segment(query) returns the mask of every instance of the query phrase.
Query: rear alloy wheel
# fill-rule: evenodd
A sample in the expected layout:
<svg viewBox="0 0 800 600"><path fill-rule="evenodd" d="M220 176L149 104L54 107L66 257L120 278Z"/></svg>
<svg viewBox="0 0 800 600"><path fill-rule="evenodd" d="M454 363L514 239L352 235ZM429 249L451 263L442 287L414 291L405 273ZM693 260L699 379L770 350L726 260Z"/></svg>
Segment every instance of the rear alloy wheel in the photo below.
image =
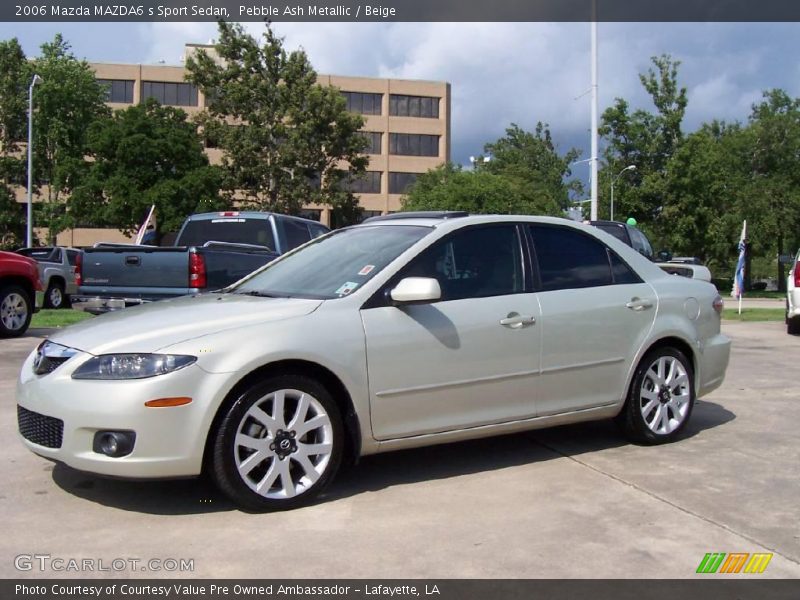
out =
<svg viewBox="0 0 800 600"><path fill-rule="evenodd" d="M307 504L323 490L338 470L343 450L343 425L338 407L326 389L314 379L299 375L286 375L272 378L252 386L227 410L216 431L212 460L212 475L220 489L242 508L254 510L282 510Z"/></svg>
<svg viewBox="0 0 800 600"><path fill-rule="evenodd" d="M618 419L626 435L634 442L646 444L657 444L672 441L686 425L692 412L695 398L694 383L694 375L691 363L683 353L674 348L664 347L649 352L642 360L636 370L626 403Z"/></svg>
<svg viewBox="0 0 800 600"><path fill-rule="evenodd" d="M28 328L32 315L32 307L30 299L28 295L21 287L14 285L9 285L0 289L0 337L14 337L21 336Z"/></svg>
<svg viewBox="0 0 800 600"><path fill-rule="evenodd" d="M56 281L51 281L45 294L45 307L49 308L58 309L65 306L64 285Z"/></svg>

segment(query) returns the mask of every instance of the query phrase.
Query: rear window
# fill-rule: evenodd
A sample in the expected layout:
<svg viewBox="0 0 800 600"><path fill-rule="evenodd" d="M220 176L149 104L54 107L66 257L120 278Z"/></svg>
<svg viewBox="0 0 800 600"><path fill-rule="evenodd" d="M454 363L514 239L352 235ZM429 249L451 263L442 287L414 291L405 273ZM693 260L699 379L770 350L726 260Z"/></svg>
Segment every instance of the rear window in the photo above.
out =
<svg viewBox="0 0 800 600"><path fill-rule="evenodd" d="M216 219L207 219L188 221L177 240L177 245L186 246L201 246L210 241L217 242L252 244L267 247L274 251L276 247L269 219L251 219L239 217L231 218L220 217Z"/></svg>
<svg viewBox="0 0 800 600"><path fill-rule="evenodd" d="M47 247L43 248L30 248L22 249L17 252L19 254L33 259L39 262L61 262L61 252L60 248Z"/></svg>
<svg viewBox="0 0 800 600"><path fill-rule="evenodd" d="M592 223L595 227L611 235L627 245L631 245L626 232L624 226L618 224L608 223Z"/></svg>

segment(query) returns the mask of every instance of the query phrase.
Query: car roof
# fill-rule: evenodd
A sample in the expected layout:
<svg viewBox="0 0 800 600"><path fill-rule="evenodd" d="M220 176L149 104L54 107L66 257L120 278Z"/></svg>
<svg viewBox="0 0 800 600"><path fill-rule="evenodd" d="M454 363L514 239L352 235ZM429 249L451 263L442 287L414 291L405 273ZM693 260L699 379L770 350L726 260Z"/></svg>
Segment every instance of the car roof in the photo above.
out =
<svg viewBox="0 0 800 600"><path fill-rule="evenodd" d="M543 223L575 227L579 229L585 226L570 219L558 217L523 215L490 215L486 214L472 215L463 212L449 211L435 212L418 212L398 213L367 219L357 227L372 226L423 226L446 230L456 229L464 226L491 223L518 222Z"/></svg>

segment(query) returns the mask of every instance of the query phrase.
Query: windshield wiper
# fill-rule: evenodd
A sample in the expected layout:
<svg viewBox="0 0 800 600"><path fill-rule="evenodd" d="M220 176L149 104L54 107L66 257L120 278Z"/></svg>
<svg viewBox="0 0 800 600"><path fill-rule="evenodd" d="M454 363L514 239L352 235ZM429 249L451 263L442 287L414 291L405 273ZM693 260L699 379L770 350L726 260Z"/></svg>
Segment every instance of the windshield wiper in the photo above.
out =
<svg viewBox="0 0 800 600"><path fill-rule="evenodd" d="M257 290L249 290L251 291L237 292L233 292L234 294L252 296L256 297L275 298L279 297L279 296L271 294Z"/></svg>

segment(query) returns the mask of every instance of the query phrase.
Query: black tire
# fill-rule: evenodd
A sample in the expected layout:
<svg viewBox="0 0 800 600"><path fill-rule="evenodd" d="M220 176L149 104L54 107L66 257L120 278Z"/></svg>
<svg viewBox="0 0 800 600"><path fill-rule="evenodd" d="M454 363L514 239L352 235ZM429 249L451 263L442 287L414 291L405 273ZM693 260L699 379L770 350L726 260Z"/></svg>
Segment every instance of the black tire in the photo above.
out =
<svg viewBox="0 0 800 600"><path fill-rule="evenodd" d="M18 337L24 334L29 327L33 312L33 307L30 296L21 286L11 284L0 287L0 337Z"/></svg>
<svg viewBox="0 0 800 600"><path fill-rule="evenodd" d="M787 318L786 325L787 323L787 333L791 335L800 335L800 317L794 317L790 318Z"/></svg>
<svg viewBox="0 0 800 600"><path fill-rule="evenodd" d="M53 281L51 280L45 293L44 303L44 307L54 309L65 308L67 304L65 293L64 284L58 281Z"/></svg>
<svg viewBox="0 0 800 600"><path fill-rule="evenodd" d="M220 490L242 508L255 511L268 511L292 509L310 503L323 491L336 474L342 459L345 432L339 408L327 389L317 381L304 375L283 375L273 377L252 385L231 404L224 408L218 423L212 434L209 473ZM271 425L254 417L250 411L255 407L262 410L266 417L275 417L277 400L283 391L284 405L283 416ZM312 445L318 448L330 447L330 452L315 454L305 452ZM292 420L302 411L302 421L296 429L290 428ZM247 445L238 443L238 438L259 444L258 450ZM305 431L302 423L321 422L321 425ZM304 413L298 391L305 397L308 406ZM301 459L308 466L314 467L312 475L302 464ZM289 484L282 475L276 473L288 473ZM261 483L265 487L259 491L255 489ZM297 495L288 496L287 490ZM255 465L245 473L249 465Z"/></svg>
<svg viewBox="0 0 800 600"><path fill-rule="evenodd" d="M616 421L628 439L635 443L647 445L654 445L670 442L680 435L690 418L695 402L694 374L692 362L680 351L671 347L659 347L648 352L641 360L635 371L625 404ZM670 378L671 370L663 374L667 385L658 385L658 363L663 360L666 369L669 364L676 365L674 377ZM665 415L658 411L665 411Z"/></svg>

